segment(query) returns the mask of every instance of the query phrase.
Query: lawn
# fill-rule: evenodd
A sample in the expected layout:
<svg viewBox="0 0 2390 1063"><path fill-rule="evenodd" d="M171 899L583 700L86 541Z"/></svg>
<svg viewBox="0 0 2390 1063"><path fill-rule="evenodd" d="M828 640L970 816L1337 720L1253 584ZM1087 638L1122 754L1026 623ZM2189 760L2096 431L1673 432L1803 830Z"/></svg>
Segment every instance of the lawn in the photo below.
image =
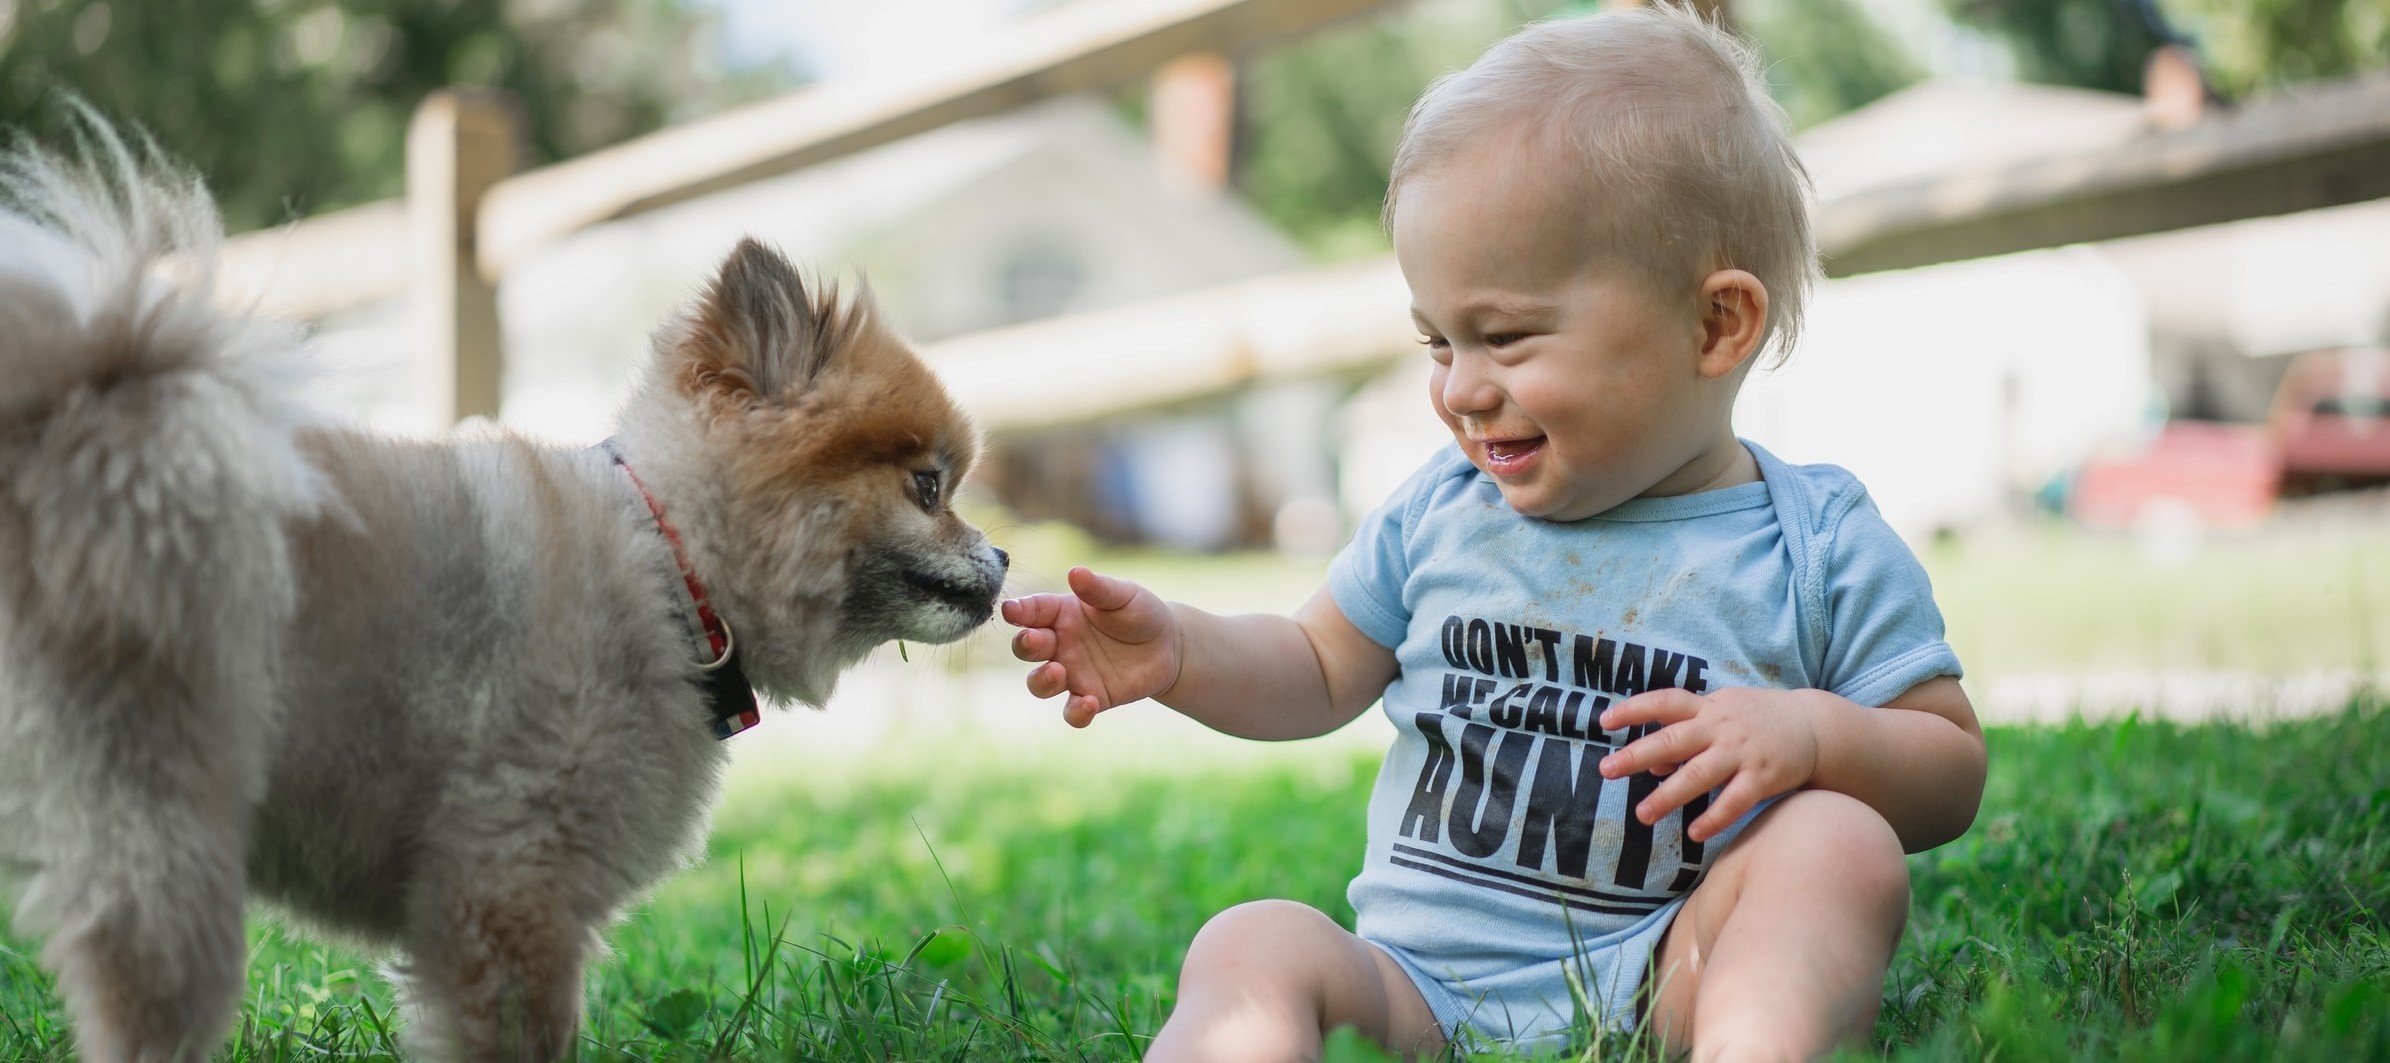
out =
<svg viewBox="0 0 2390 1063"><path fill-rule="evenodd" d="M908 704L842 703L826 716L780 717L748 737L704 865L671 881L609 936L618 953L594 972L587 1058L948 1059L1131 1059L1165 1014L1181 948L1207 915L1247 898L1292 897L1341 915L1377 747L1364 729L1312 743L1269 746L1106 722L1087 735L1062 734L1048 707L1026 704L997 630L961 648L887 655L849 691L889 691ZM1914 919L1889 981L1875 1048L1899 1058L2390 1058L2390 711L2358 706L2339 716L2260 727L2127 722L1994 731L1991 785L1977 828L1959 843L1914 859ZM2390 529L2355 520L2210 541L2188 560L2144 554L2132 540L2031 529L1938 545L1924 554L1972 685L2007 674L2110 668L2243 671L2380 670L2390 650ZM286 934L259 918L237 1060L370 1059L392 1051L392 1004L368 957ZM1003 529L1021 591L1054 586L1081 559L1221 611L1291 608L1319 585L1323 559L1103 553L1066 528L1016 525ZM0 1059L70 1059L61 1018L29 944L0 935ZM931 741L822 744L860 721L866 736L938 728ZM1651 1054L1612 1040L1601 1059Z"/></svg>
<svg viewBox="0 0 2390 1063"><path fill-rule="evenodd" d="M1355 861L1374 757L1345 745L1257 747L1251 763L1132 772L1095 753L1006 759L950 748L951 763L850 764L800 782L744 773L718 819L708 862L670 883L610 936L618 954L594 973L586 1059L1132 1059L1166 1012L1180 947L1210 913L1246 898L1288 896L1345 916L1341 889ZM1994 732L1990 791L1974 832L1914 861L1915 915L1888 982L1875 1047L1902 1059L2390 1059L2390 711L2363 703L2340 715L2264 727L2122 723ZM392 1052L390 999L364 958L259 927L236 1060L368 1059ZM61 1018L26 944L0 943L0 1058L69 1059ZM1647 1058L1650 1048L1611 1040L1596 1058Z"/></svg>

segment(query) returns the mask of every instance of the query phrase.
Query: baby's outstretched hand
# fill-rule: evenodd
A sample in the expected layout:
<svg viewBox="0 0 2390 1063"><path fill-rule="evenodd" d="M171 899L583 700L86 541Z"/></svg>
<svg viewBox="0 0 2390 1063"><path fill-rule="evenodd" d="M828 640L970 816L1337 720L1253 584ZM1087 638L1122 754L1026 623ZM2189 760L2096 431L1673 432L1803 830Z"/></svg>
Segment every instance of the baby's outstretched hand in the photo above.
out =
<svg viewBox="0 0 2390 1063"><path fill-rule="evenodd" d="M1099 575L1081 566L1067 573L1071 594L1039 594L1002 602L1003 619L1021 629L1012 639L1012 651L1019 660L1039 663L1028 673L1027 688L1040 699L1066 693L1064 717L1073 727L1086 727L1098 713L1115 706L1164 693L1177 681L1181 667L1177 620L1166 603L1137 583Z"/></svg>
<svg viewBox="0 0 2390 1063"><path fill-rule="evenodd" d="M1601 715L1600 726L1612 730L1649 723L1663 726L1601 760L1600 773L1606 778L1620 778L1647 770L1667 778L1632 811L1640 821L1651 824L1700 795L1724 787L1707 809L1687 826L1687 836L1694 841L1709 840L1762 801L1808 784L1817 767L1818 729L1803 699L1814 692L1751 688L1724 688L1703 696L1683 689L1654 690L1622 700Z"/></svg>

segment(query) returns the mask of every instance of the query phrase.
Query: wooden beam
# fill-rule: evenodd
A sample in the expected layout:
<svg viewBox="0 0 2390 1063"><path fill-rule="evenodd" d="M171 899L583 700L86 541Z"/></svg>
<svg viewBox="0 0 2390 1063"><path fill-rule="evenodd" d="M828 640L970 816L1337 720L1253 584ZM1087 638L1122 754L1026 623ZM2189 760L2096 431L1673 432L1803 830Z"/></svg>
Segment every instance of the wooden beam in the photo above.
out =
<svg viewBox="0 0 2390 1063"><path fill-rule="evenodd" d="M514 177L492 190L481 216L480 269L495 278L528 254L585 226L654 209L860 151L961 120L1008 111L1035 100L1127 82L1182 54L1207 50L1237 54L1261 42L1311 29L1383 5L1388 0L1110 0L1064 5L987 40L974 61L947 68L891 70L885 76L826 82L768 101L687 123Z"/></svg>
<svg viewBox="0 0 2390 1063"><path fill-rule="evenodd" d="M393 199L352 207L230 237L218 251L218 292L229 305L251 307L283 317L311 319L391 297L405 290L408 279L408 223L405 202Z"/></svg>
<svg viewBox="0 0 2390 1063"><path fill-rule="evenodd" d="M1840 276L2138 235L2390 197L2390 74L2295 88L2174 132L2149 134L2091 153L2030 161L1972 174L1945 175L1864 192L1822 206L1817 227L1828 274Z"/></svg>
<svg viewBox="0 0 2390 1063"><path fill-rule="evenodd" d="M1214 394L1255 381L1316 375L1380 364L1399 352L1417 351L1417 333L1410 320L1408 291L1391 256L1244 281L1147 303L981 332L928 345L922 352L968 412L993 431L1077 422Z"/></svg>

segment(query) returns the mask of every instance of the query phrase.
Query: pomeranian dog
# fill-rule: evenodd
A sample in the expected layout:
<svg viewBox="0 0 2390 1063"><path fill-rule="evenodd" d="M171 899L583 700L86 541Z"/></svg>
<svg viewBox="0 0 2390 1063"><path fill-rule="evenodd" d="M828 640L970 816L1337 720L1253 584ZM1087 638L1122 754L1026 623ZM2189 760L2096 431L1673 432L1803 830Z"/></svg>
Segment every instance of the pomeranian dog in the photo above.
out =
<svg viewBox="0 0 2390 1063"><path fill-rule="evenodd" d="M220 224L204 187L92 120L72 155L16 145L0 163L0 675L0 860L20 888L15 926L43 946L86 1060L203 1060L221 1041L244 985L244 898L266 898L315 927L397 952L410 1051L439 1058L553 1060L574 1050L585 969L624 906L695 856L726 755L717 738L754 721L754 690L818 706L843 670L888 639L952 642L990 618L1008 559L949 505L978 447L974 429L920 359L876 317L869 299L808 285L777 253L743 241L694 303L656 334L652 360L606 447L572 450L492 429L441 441L382 437L310 416L290 394L304 362L296 329L223 307L210 288Z"/></svg>

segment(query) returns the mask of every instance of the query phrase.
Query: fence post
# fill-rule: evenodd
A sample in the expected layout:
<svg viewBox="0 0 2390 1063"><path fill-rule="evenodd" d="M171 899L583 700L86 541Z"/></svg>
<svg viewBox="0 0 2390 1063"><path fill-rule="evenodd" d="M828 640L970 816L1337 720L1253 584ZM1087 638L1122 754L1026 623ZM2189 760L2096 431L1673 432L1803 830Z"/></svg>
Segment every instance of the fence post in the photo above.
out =
<svg viewBox="0 0 2390 1063"><path fill-rule="evenodd" d="M500 409L504 362L494 280L484 279L476 265L477 221L485 192L518 168L519 123L512 102L500 91L451 88L431 92L413 114L406 141L406 195L410 240L412 301L420 322L428 399L444 424L475 416L496 417Z"/></svg>

